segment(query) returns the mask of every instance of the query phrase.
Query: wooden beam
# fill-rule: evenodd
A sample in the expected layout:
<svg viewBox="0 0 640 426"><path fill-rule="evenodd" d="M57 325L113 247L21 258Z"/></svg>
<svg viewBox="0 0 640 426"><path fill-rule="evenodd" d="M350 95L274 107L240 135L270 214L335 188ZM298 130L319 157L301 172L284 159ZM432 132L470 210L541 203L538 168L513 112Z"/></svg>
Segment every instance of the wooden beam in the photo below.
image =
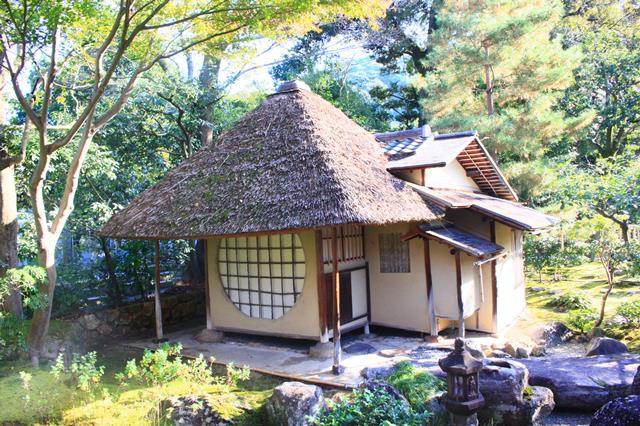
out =
<svg viewBox="0 0 640 426"><path fill-rule="evenodd" d="M315 231L316 261L317 275L316 273L318 300L319 318L321 342L328 342L328 309L327 298L328 292L327 292L324 269L324 256L322 232L321 230Z"/></svg>
<svg viewBox="0 0 640 426"><path fill-rule="evenodd" d="M205 270L205 280L204 284L205 298L206 320L206 328L209 330L213 329L213 325L211 315L211 305L209 286L209 267L208 250L209 240L204 240L204 256L205 260L204 264Z"/></svg>
<svg viewBox="0 0 640 426"><path fill-rule="evenodd" d="M427 291L428 313L430 321L430 332L431 336L437 336L438 332L437 321L435 314L435 310L433 294L433 286L430 256L430 250L429 239L423 238L426 282Z"/></svg>
<svg viewBox="0 0 640 426"><path fill-rule="evenodd" d="M155 239L154 242L154 250L155 272L155 317L156 339L158 343L164 341L163 331L162 316L162 310L160 296L160 253L159 240Z"/></svg>
<svg viewBox="0 0 640 426"><path fill-rule="evenodd" d="M331 250L332 254L332 273L333 295L333 332L334 352L332 372L336 375L340 374L345 370L341 365L341 342L340 319L340 280L338 267L337 246L337 229L334 225L332 228Z"/></svg>
<svg viewBox="0 0 640 426"><path fill-rule="evenodd" d="M465 335L464 313L464 309L462 295L462 281L461 264L460 251L456 250L455 255L456 278L457 290L457 300L459 312L459 337L464 337Z"/></svg>

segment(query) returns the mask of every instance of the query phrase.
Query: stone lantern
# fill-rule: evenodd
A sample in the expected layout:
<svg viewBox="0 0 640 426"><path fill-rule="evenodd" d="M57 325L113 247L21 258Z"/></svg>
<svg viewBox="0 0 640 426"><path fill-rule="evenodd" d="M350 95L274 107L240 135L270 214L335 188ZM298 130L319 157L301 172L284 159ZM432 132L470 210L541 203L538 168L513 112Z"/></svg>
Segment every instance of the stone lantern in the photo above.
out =
<svg viewBox="0 0 640 426"><path fill-rule="evenodd" d="M447 394L444 400L444 404L451 415L451 424L455 426L470 426L478 424L476 412L484 405L484 399L479 390L479 373L483 366L482 362L471 355L469 351L465 348L465 344L463 338L456 338L454 350L447 356L439 361L439 366L447 375L448 389Z"/></svg>

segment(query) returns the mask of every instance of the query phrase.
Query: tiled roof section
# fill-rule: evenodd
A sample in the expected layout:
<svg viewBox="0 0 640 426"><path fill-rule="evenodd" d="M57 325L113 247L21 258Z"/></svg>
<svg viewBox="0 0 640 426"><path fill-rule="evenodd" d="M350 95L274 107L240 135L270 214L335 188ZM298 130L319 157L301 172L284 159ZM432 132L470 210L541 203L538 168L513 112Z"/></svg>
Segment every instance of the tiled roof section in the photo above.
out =
<svg viewBox="0 0 640 426"><path fill-rule="evenodd" d="M430 137L419 137L417 138L410 138L399 140L392 140L382 144L384 153L389 157L399 157L410 154L414 153L418 147L422 145L426 141L432 138Z"/></svg>

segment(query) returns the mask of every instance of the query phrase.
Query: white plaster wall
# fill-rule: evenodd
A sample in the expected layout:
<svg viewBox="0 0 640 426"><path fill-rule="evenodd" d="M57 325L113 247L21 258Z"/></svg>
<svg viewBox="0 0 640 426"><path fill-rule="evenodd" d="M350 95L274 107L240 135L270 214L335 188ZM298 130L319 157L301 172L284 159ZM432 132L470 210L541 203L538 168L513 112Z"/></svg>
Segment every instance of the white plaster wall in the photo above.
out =
<svg viewBox="0 0 640 426"><path fill-rule="evenodd" d="M516 319L524 309L526 305L524 282L521 278L522 270L515 251L515 239L522 238L522 233L514 230L505 225L496 222L496 243L506 248L507 252L507 256L498 260L496 266L497 288L497 327L498 331L502 330Z"/></svg>
<svg viewBox="0 0 640 426"><path fill-rule="evenodd" d="M410 259L410 273L380 273L379 240L379 233L383 232L404 234L414 225L406 224L400 224L382 227L365 227L365 250L366 258L369 264L371 312L371 321L375 324L403 329L428 332L430 327L428 315L428 310L423 242L419 237L409 241Z"/></svg>
<svg viewBox="0 0 640 426"><path fill-rule="evenodd" d="M456 159L445 166L425 169L425 174L424 178L425 182L424 186L436 188L450 188L472 190L479 190L479 188L475 182L471 178L467 176L465 170Z"/></svg>
<svg viewBox="0 0 640 426"><path fill-rule="evenodd" d="M207 260L211 316L213 325L215 329L254 333L313 339L320 339L320 328L318 303L315 235L313 231L298 232L303 247L305 258L305 277L303 290L294 306L280 318L274 320L253 318L242 313L229 299L223 288L218 270L218 239L211 239L207 241Z"/></svg>

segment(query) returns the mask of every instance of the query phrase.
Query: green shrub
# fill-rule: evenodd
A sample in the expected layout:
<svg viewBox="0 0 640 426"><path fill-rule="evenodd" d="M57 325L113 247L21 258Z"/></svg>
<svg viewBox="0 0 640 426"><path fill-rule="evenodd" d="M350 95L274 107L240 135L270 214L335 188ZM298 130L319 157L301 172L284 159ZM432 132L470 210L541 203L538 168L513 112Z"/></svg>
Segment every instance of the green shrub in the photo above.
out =
<svg viewBox="0 0 640 426"><path fill-rule="evenodd" d="M633 329L640 328L640 300L630 302L625 302L617 307L616 314L624 318L624 328Z"/></svg>
<svg viewBox="0 0 640 426"><path fill-rule="evenodd" d="M18 357L22 353L26 352L27 349L27 345L25 337L25 322L14 315L10 313L0 312L0 359L10 359Z"/></svg>
<svg viewBox="0 0 640 426"><path fill-rule="evenodd" d="M564 324L571 330L575 332L584 334L590 331L593 327L599 316L593 309L589 308L583 308L570 311Z"/></svg>
<svg viewBox="0 0 640 426"><path fill-rule="evenodd" d="M407 400L411 405L413 409L420 412L425 411L427 402L440 393L446 391L446 385L444 381L425 371L421 371L417 369L408 361L402 361L396 365L395 371L388 379L388 383L394 386Z"/></svg>
<svg viewBox="0 0 640 426"><path fill-rule="evenodd" d="M555 308L561 311L568 311L581 309L582 310L587 309L591 309L591 305L588 298L585 294L580 293L568 292L563 293L559 294L553 296L548 303L550 306Z"/></svg>
<svg viewBox="0 0 640 426"><path fill-rule="evenodd" d="M332 403L314 420L314 424L324 426L365 426L424 425L428 416L423 413L417 413L400 400L396 399L383 388L372 389L356 389L349 398L345 398L336 403Z"/></svg>
<svg viewBox="0 0 640 426"><path fill-rule="evenodd" d="M182 347L180 344L172 345L164 343L155 352L146 348L139 364L133 359L128 361L123 372L117 374L116 378L123 383L132 380L148 385L158 385L167 383L180 378L192 383L204 385L216 383L221 384L236 385L238 381L245 380L250 376L248 367L236 368L232 365L227 367L227 374L225 378L215 378L212 373L212 365L215 359L211 357L206 361L201 353L197 358L184 361L181 356Z"/></svg>
<svg viewBox="0 0 640 426"><path fill-rule="evenodd" d="M57 380L60 380L64 374L68 374L71 382L79 389L85 392L92 390L95 386L99 384L104 373L105 366L97 366L97 353L94 351L83 355L73 354L72 361L68 369L64 363L64 355L60 354L57 358L55 363L52 368L51 372Z"/></svg>
<svg viewBox="0 0 640 426"><path fill-rule="evenodd" d="M124 383L127 379L134 379L149 385L155 385L167 383L176 379L182 366L182 358L179 356L182 350L181 344L171 345L168 343L162 343L154 352L146 348L138 366L135 359L129 360L126 365L123 373L118 373L117 378Z"/></svg>

